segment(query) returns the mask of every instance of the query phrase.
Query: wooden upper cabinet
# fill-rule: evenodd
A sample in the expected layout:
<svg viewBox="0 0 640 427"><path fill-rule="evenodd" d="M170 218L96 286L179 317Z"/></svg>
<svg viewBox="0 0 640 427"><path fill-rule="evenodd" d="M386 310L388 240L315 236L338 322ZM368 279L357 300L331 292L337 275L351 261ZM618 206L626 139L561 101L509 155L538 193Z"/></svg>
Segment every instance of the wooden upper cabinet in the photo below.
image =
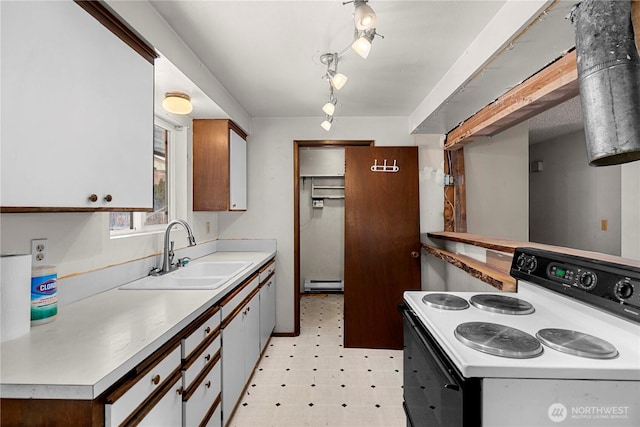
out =
<svg viewBox="0 0 640 427"><path fill-rule="evenodd" d="M195 119L193 123L193 211L243 211L247 209L246 160L246 134L236 125L232 121L224 119Z"/></svg>
<svg viewBox="0 0 640 427"><path fill-rule="evenodd" d="M2 212L153 210L153 192L154 66L148 55L144 57L76 3L69 1L50 2L1 2L2 30L2 114L1 176L0 203Z"/></svg>

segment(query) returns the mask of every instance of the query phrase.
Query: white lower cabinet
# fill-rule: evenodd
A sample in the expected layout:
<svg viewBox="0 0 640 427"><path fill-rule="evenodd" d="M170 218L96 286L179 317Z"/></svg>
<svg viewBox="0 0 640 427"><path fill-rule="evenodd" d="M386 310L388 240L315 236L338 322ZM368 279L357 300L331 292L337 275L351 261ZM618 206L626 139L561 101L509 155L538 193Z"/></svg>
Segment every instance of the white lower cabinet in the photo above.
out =
<svg viewBox="0 0 640 427"><path fill-rule="evenodd" d="M260 313L259 294L256 289L250 296L249 301L240 308L227 323L223 322L222 337L222 379L223 425L227 424L246 384L260 356Z"/></svg>
<svg viewBox="0 0 640 427"><path fill-rule="evenodd" d="M276 314L275 307L275 288L276 278L275 271L269 276L265 283L261 283L260 294L260 351L262 352L266 346L269 339L275 327Z"/></svg>
<svg viewBox="0 0 640 427"><path fill-rule="evenodd" d="M210 371L197 383L186 401L183 402L183 426L196 426L201 425L209 411L213 409L212 405L217 402L219 407L219 399L221 388L221 363L216 363ZM216 412L209 420L210 425L220 425L221 421L218 415L217 421L214 417Z"/></svg>
<svg viewBox="0 0 640 427"><path fill-rule="evenodd" d="M222 384L223 396L222 403L223 425L227 424L236 402L240 396L244 383L244 361L243 315L239 312L222 330L223 347L222 352Z"/></svg>
<svg viewBox="0 0 640 427"><path fill-rule="evenodd" d="M137 425L151 427L173 427L181 425L181 407L182 403L181 388L181 378L176 376L176 379L158 402L140 421Z"/></svg>

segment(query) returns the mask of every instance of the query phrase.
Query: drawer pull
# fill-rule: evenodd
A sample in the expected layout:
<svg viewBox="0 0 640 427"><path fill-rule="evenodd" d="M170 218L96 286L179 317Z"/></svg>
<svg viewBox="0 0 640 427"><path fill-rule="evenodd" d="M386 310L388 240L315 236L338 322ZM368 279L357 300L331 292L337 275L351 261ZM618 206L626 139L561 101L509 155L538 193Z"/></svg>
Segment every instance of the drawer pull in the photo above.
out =
<svg viewBox="0 0 640 427"><path fill-rule="evenodd" d="M250 311L250 307L248 307L247 310L248 313Z"/></svg>
<svg viewBox="0 0 640 427"><path fill-rule="evenodd" d="M158 385L160 381L160 375L157 375L157 374L152 377L151 381L154 385Z"/></svg>
<svg viewBox="0 0 640 427"><path fill-rule="evenodd" d="M96 202L98 200L98 196L95 194L91 194L88 198L88 200L92 202Z"/></svg>
<svg viewBox="0 0 640 427"><path fill-rule="evenodd" d="M206 389L207 388L210 388L211 386L211 381L207 381L205 384Z"/></svg>
<svg viewBox="0 0 640 427"><path fill-rule="evenodd" d="M208 363L211 359L211 356L212 355L208 354L205 356L205 359Z"/></svg>
<svg viewBox="0 0 640 427"><path fill-rule="evenodd" d="M211 332L211 328L209 327L208 326L205 330L205 334L207 334L207 335Z"/></svg>
<svg viewBox="0 0 640 427"><path fill-rule="evenodd" d="M104 200L107 202L111 202L113 199L112 195L108 194L104 197Z"/></svg>
<svg viewBox="0 0 640 427"><path fill-rule="evenodd" d="M178 395L182 395L184 391L184 388L183 387L179 387L176 391L176 392Z"/></svg>

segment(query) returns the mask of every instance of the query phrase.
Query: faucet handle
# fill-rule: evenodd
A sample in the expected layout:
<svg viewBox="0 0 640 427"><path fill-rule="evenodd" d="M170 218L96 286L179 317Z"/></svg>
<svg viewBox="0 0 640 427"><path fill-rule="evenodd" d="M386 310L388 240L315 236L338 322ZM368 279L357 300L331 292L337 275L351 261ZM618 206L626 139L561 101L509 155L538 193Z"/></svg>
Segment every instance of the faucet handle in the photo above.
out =
<svg viewBox="0 0 640 427"><path fill-rule="evenodd" d="M187 265L191 260L191 258L187 257L182 257L184 258L179 258L176 265L178 266L176 267L183 267Z"/></svg>

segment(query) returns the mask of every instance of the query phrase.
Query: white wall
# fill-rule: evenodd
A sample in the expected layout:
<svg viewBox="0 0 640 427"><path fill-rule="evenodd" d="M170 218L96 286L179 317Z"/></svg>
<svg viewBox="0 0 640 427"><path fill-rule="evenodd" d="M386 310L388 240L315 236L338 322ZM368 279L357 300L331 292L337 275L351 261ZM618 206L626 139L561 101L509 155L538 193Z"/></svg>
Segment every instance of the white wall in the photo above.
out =
<svg viewBox="0 0 640 427"><path fill-rule="evenodd" d="M535 144L530 147L530 162L542 161L543 167L542 171L530 173L530 241L605 253L619 256L621 248L621 197L620 188L621 166L593 167L588 165L584 131L580 130L562 137ZM601 229L601 220L608 220L607 231Z"/></svg>
<svg viewBox="0 0 640 427"><path fill-rule="evenodd" d="M253 132L248 139L248 210L244 213L220 213L218 220L219 238L276 238L278 243L277 265L278 277L276 292L277 308L276 331L281 333L292 332L294 328L294 270L293 235L294 231L293 212L293 141L327 139L374 140L377 146L415 146L412 136L407 133L407 118L340 118L336 120L330 132L325 132L319 125L319 117L310 118L253 118L252 123Z"/></svg>
<svg viewBox="0 0 640 427"><path fill-rule="evenodd" d="M630 259L640 260L640 161L630 163L621 165L621 226L622 230L621 243L621 256Z"/></svg>
<svg viewBox="0 0 640 427"><path fill-rule="evenodd" d="M477 141L464 148L467 207L467 231L472 233L523 241L528 241L528 224L529 220L528 193L528 122L524 122L493 137Z"/></svg>

